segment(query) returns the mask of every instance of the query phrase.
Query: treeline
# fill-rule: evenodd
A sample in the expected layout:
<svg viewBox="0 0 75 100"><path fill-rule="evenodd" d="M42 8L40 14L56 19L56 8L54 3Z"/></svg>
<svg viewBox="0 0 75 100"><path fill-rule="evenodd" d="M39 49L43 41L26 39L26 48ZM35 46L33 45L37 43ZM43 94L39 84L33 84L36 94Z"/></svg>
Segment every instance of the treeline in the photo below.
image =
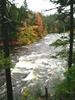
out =
<svg viewBox="0 0 75 100"><path fill-rule="evenodd" d="M46 28L44 22L42 14L38 12L36 13L34 13L27 8L27 4L26 0L24 0L24 1L23 5L19 8L16 7L16 5L9 2L7 2L7 10L8 20L7 18L8 22L8 26L9 36L9 40L12 41L13 44L15 44L15 43L20 45L24 45L32 43L43 37L46 33L47 34Z"/></svg>
<svg viewBox="0 0 75 100"><path fill-rule="evenodd" d="M66 16L63 14L59 15L61 14L58 13L53 15L44 16L44 19L48 33L63 33L61 32L65 33L63 32L68 32L70 28L70 16ZM75 19L74 20L75 22Z"/></svg>
<svg viewBox="0 0 75 100"><path fill-rule="evenodd" d="M0 49L0 68L5 70L6 71L1 70L0 74L2 82L1 80L0 84L0 88L4 86L6 80L7 97L7 98L6 97L6 91L0 91L1 92L0 95L0 100L3 100L3 98L8 100L13 100L12 86L11 77L11 70L10 72L11 62L12 64L10 57L9 47L8 43L15 45L17 44L18 45L24 45L32 43L43 37L45 34L46 36L46 30L45 25L43 21L42 14L40 13L33 13L32 11L28 10L26 0L24 0L24 5L19 8L17 8L15 4L12 3L7 0L0 0L0 46L4 47ZM6 79L3 77L6 76Z"/></svg>
<svg viewBox="0 0 75 100"><path fill-rule="evenodd" d="M75 28L75 17L74 19L75 9L74 11L75 7L74 4L75 6L75 0L50 0L51 2L57 5L59 5L58 9L57 9L59 14L59 18L62 19L63 23L65 20L67 23L66 25L68 25L64 28L70 31L69 38L69 44L68 55L65 56L68 56L68 62L67 60L68 64L67 67L68 65L66 72L64 74L64 78L62 82L57 85L59 86L56 86L56 90L55 95L53 99L54 100L75 100L75 95L74 97L75 93L75 49L74 42L75 38L74 34ZM65 26L65 22L64 25Z"/></svg>
<svg viewBox="0 0 75 100"><path fill-rule="evenodd" d="M16 7L15 3L10 3L12 2L7 1L7 17L8 17L7 19L8 23L9 39L14 45L16 41L16 43L21 45L21 44L25 45L23 44L28 44L32 43L36 41L43 36L48 33L58 33L65 32L69 31L70 27L70 18L69 14L66 13L66 15L62 13L63 14L58 13L60 12L59 10L57 14L45 16L38 12L39 13L34 13L28 9L27 3L26 0L24 0L24 1L23 5L19 8ZM0 40L2 39L0 34Z"/></svg>

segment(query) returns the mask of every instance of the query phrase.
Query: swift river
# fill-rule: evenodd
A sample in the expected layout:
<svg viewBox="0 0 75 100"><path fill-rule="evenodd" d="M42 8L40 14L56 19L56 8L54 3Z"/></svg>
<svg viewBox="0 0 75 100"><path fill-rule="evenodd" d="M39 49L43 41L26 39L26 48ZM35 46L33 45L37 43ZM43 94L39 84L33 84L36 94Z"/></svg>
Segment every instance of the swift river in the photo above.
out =
<svg viewBox="0 0 75 100"><path fill-rule="evenodd" d="M63 46L57 47L57 48L53 46L49 45L51 44L58 39L60 39L61 36L66 36L68 35L64 33L62 34L49 34L42 39L38 42L36 42L32 44L26 46L18 47L19 48L15 49L15 52L11 55L12 57L12 61L14 65L15 63L15 67L11 70L12 77L12 81L14 94L14 100L21 100L21 96L23 92L26 88L30 88L32 92L33 90L34 94L37 88L38 90L38 86L43 92L44 95L44 93L45 85L48 89L48 92L51 93L53 93L53 89L58 82L62 80L64 77L63 72L65 71L65 67L67 64L67 60L66 62L63 58L62 60L58 55L56 58L56 54L62 50L63 50Z"/></svg>

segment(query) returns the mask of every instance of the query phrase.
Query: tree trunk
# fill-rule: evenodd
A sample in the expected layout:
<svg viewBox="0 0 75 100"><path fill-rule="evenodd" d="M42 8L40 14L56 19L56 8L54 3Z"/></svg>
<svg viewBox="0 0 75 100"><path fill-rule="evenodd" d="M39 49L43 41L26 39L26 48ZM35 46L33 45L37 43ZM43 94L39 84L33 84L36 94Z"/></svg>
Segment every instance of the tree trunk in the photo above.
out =
<svg viewBox="0 0 75 100"><path fill-rule="evenodd" d="M45 99L48 100L48 90L46 86L45 89Z"/></svg>
<svg viewBox="0 0 75 100"><path fill-rule="evenodd" d="M6 16L6 0L0 0L1 4L0 2L1 6L1 15L2 19L1 26L1 30L3 41L3 45L4 57L7 58L9 57L9 51L8 38L8 24L6 18L7 14ZM6 68L5 67L6 78L7 92L7 100L13 100L12 89L11 75L11 72L9 67L11 66L5 66Z"/></svg>
<svg viewBox="0 0 75 100"><path fill-rule="evenodd" d="M72 67L72 60L73 48L73 32L74 24L73 11L73 0L70 0L70 42L69 40L70 44L69 53L68 66L69 68Z"/></svg>

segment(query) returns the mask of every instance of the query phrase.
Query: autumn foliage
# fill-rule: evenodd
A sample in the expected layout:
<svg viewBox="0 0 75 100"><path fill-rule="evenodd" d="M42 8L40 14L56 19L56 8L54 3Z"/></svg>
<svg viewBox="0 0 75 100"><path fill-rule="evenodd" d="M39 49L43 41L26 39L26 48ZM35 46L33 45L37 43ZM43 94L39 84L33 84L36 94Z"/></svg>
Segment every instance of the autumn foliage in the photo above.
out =
<svg viewBox="0 0 75 100"><path fill-rule="evenodd" d="M46 33L46 30L43 22L42 15L39 13L35 13L37 14L32 14L30 15L29 13L29 18L24 22L23 23L21 27L19 27L19 32L17 34L17 40L19 44L23 45L30 44L36 41L41 38L42 38L42 35L43 37ZM31 19L30 21L31 16L32 18L33 16L34 20ZM28 22L28 20L29 20L29 21ZM32 22L33 21L35 22ZM31 23L28 23L29 22ZM34 24L31 24L32 23Z"/></svg>
<svg viewBox="0 0 75 100"><path fill-rule="evenodd" d="M42 15L40 13L36 13L35 16L35 24L37 27L38 32L38 36L41 36L44 31L44 26L42 18Z"/></svg>

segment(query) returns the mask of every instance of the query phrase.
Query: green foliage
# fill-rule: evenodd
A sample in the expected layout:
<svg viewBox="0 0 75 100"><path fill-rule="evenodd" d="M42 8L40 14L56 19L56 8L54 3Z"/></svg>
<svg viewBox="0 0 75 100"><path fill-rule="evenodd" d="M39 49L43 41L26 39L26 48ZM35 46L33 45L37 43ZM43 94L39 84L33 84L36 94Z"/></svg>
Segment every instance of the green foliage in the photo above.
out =
<svg viewBox="0 0 75 100"><path fill-rule="evenodd" d="M24 6L26 12L28 8L27 5L27 0L24 0Z"/></svg>
<svg viewBox="0 0 75 100"><path fill-rule="evenodd" d="M27 5L27 1L25 0L24 1L23 5L19 8L17 8L15 4L8 3L7 5L8 13L8 17L10 18L9 21L10 19L9 26L9 31L8 29L9 33L9 37L8 35L10 41L11 40L15 40L18 45L24 44L22 45L24 45L32 43L36 41L41 38L45 35L46 29L43 24L43 19L41 14L40 13L36 13L39 15L39 17L35 18L35 15L37 15L32 12L33 11L28 10ZM38 20L39 24L40 25L36 25L36 19Z"/></svg>
<svg viewBox="0 0 75 100"><path fill-rule="evenodd" d="M68 1L69 0L50 0L51 2L62 5L63 6L65 6Z"/></svg>
<svg viewBox="0 0 75 100"><path fill-rule="evenodd" d="M30 90L32 89L26 88L25 89L23 92L22 96L22 100L39 100L40 95L41 97L42 92L40 88L41 87L37 87L36 91L35 92L33 91Z"/></svg>
<svg viewBox="0 0 75 100"><path fill-rule="evenodd" d="M56 13L55 15L44 16L44 20L48 33L54 32L52 33L56 32L56 26L54 26L57 18L57 17Z"/></svg>
<svg viewBox="0 0 75 100"><path fill-rule="evenodd" d="M64 10L67 9L68 5L69 7L71 3L70 4L70 0L50 0L51 2L57 5L59 5L57 8L58 12L58 16L59 24L59 30L65 30L62 32L67 31L69 31L70 27L70 18L69 20L70 17L70 13L69 15L70 9L70 7L68 10ZM72 2L75 4L75 1L73 0ZM62 27L64 28L61 28Z"/></svg>
<svg viewBox="0 0 75 100"><path fill-rule="evenodd" d="M68 57L68 53L69 51L64 49L63 50L59 52L56 56L61 56L59 57L66 59L64 58ZM72 60L73 60L72 63L75 64L75 51L73 51Z"/></svg>
<svg viewBox="0 0 75 100"><path fill-rule="evenodd" d="M69 18L64 18L64 15L62 14L58 14L60 13L52 15L44 16L44 20L48 33L61 33L69 30Z"/></svg>
<svg viewBox="0 0 75 100"><path fill-rule="evenodd" d="M62 58L66 58L68 55L68 53L65 49L63 50L56 55L56 56L60 56Z"/></svg>
<svg viewBox="0 0 75 100"><path fill-rule="evenodd" d="M11 63L11 61L10 57L5 58L4 55L3 51L1 49L0 52L0 69L4 69L10 67Z"/></svg>
<svg viewBox="0 0 75 100"><path fill-rule="evenodd" d="M55 96L56 100L75 100L75 65L73 66L71 67L73 68L68 69L65 74L65 78L61 84L59 84L56 90L56 95Z"/></svg>
<svg viewBox="0 0 75 100"><path fill-rule="evenodd" d="M8 25L9 25L8 27L9 31L8 29L9 33L9 39L12 39L10 38L15 39L17 38L17 35L18 27L22 25L22 21L25 21L28 17L27 7L27 3L26 0L24 0L24 5L19 8L18 9L14 3L12 4L8 2L7 5L7 9L8 13L7 16L9 19L8 18L9 22Z"/></svg>
<svg viewBox="0 0 75 100"><path fill-rule="evenodd" d="M72 56L73 62L74 65L75 63L75 51L74 51Z"/></svg>
<svg viewBox="0 0 75 100"><path fill-rule="evenodd" d="M57 47L60 46L66 46L64 45L68 44L68 40L61 40L59 39L57 40L50 45Z"/></svg>

